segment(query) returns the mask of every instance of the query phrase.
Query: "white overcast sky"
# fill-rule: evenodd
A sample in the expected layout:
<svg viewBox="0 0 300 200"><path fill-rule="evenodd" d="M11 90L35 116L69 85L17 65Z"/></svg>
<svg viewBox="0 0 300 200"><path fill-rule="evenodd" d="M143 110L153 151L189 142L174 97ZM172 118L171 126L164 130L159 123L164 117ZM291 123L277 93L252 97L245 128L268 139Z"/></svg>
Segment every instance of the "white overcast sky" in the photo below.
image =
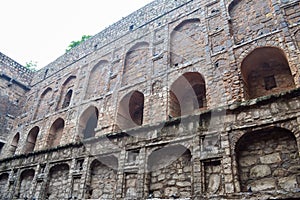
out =
<svg viewBox="0 0 300 200"><path fill-rule="evenodd" d="M45 66L60 56L64 54L66 49L72 40L80 40L82 35L94 35L110 25L128 15L138 9L151 2L153 0L0 0L0 16L1 22L0 27L0 52L1 52L23 65L30 61L37 62L37 67L40 68Z"/></svg>

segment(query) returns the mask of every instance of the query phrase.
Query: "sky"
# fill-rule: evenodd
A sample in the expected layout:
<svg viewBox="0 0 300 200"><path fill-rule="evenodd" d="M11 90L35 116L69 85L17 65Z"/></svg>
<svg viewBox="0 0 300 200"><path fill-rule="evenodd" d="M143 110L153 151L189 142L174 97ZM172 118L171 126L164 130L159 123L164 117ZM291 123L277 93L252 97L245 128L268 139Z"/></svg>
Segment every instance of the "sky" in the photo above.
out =
<svg viewBox="0 0 300 200"><path fill-rule="evenodd" d="M23 65L31 61L37 64L38 69L44 67L65 53L68 46L72 41L80 40L82 35L94 35L98 33L102 30L138 9L154 0L0 0L0 17L1 21L0 36L0 52L4 54Z"/></svg>

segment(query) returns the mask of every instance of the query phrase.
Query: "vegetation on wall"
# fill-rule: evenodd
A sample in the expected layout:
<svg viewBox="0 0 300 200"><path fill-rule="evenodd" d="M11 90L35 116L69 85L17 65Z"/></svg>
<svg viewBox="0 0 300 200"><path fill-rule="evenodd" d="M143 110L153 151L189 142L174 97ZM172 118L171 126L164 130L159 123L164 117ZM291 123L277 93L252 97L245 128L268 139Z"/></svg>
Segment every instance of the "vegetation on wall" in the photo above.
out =
<svg viewBox="0 0 300 200"><path fill-rule="evenodd" d="M83 35L81 38L81 40L73 41L71 42L66 50L66 52L70 51L71 49L77 46L88 39L92 37L93 36L87 35Z"/></svg>
<svg viewBox="0 0 300 200"><path fill-rule="evenodd" d="M37 63L38 62L34 61L30 60L32 61L26 62L25 67L31 70L32 71L36 71L37 69Z"/></svg>

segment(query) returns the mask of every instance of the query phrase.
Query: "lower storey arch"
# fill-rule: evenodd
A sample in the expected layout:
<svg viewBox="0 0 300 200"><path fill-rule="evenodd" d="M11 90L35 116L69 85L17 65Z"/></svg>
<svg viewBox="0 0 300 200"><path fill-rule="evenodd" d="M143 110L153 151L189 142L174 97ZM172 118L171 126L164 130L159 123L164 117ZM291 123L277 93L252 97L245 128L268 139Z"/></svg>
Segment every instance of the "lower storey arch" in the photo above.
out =
<svg viewBox="0 0 300 200"><path fill-rule="evenodd" d="M192 195L192 182L191 178L192 174L192 167L191 160L192 156L190 150L186 148L181 145L173 145L175 146L164 147L152 152L148 158L148 162L147 164L148 168L149 196L157 198L190 198Z"/></svg>
<svg viewBox="0 0 300 200"><path fill-rule="evenodd" d="M247 133L238 140L236 147L236 151L238 166L238 171L241 189L244 192L281 191L284 192L292 192L299 187L299 172L300 168L299 149L298 150L296 139L293 133L288 130L280 128L272 128L270 129L265 129L258 131Z"/></svg>
<svg viewBox="0 0 300 200"><path fill-rule="evenodd" d="M86 198L89 199L102 199L111 200L115 199L115 194L117 182L117 171L118 159L113 156L110 156L106 157L102 157L97 159L92 162L90 169L90 174L89 182L86 193Z"/></svg>
<svg viewBox="0 0 300 200"><path fill-rule="evenodd" d="M69 176L69 166L66 164L60 164L52 167L49 172L49 176L47 185L46 190L46 199L50 199L54 200L61 199L68 199L70 196L71 182Z"/></svg>

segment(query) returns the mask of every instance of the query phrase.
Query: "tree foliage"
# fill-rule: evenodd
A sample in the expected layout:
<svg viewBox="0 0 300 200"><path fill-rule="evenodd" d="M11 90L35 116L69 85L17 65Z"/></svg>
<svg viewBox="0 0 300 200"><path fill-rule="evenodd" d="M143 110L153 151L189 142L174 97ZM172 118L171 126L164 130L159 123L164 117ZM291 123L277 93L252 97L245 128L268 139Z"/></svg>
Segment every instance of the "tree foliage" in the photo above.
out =
<svg viewBox="0 0 300 200"><path fill-rule="evenodd" d="M89 35L83 35L81 38L81 40L73 41L69 44L67 50L66 48L66 52L70 51L71 49L77 46L88 39L92 37Z"/></svg>
<svg viewBox="0 0 300 200"><path fill-rule="evenodd" d="M26 62L25 67L31 70L32 71L36 71L37 67L37 63L38 62L34 61L30 60L32 61Z"/></svg>

